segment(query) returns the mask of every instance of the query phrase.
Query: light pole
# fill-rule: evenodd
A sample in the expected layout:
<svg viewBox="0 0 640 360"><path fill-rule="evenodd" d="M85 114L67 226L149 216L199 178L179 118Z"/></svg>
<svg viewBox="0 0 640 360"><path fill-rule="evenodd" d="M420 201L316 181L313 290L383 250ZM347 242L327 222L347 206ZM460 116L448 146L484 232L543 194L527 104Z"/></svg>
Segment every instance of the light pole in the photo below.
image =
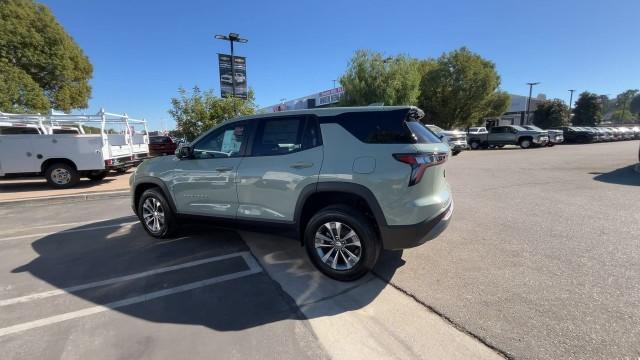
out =
<svg viewBox="0 0 640 360"><path fill-rule="evenodd" d="M624 95L624 101L621 114L619 117L619 122L622 123L624 122L624 117L626 109L627 103L629 96Z"/></svg>
<svg viewBox="0 0 640 360"><path fill-rule="evenodd" d="M333 87L335 90L336 86L336 81L338 81L334 79L333 81L332 79L333 83Z"/></svg>
<svg viewBox="0 0 640 360"><path fill-rule="evenodd" d="M541 83L539 82L531 82L526 84L529 85L530 89L529 90L529 95L527 103L526 112L526 121L527 125L529 123L529 119L530 105L532 94L532 89L534 85L537 85Z"/></svg>
<svg viewBox="0 0 640 360"><path fill-rule="evenodd" d="M240 38L239 34L235 33L230 33L227 35L215 35L215 39L229 41L230 45L231 64L232 74L232 95L235 99L236 93L235 67L234 48L234 42L242 43L246 43L249 41L246 39Z"/></svg>
<svg viewBox="0 0 640 360"><path fill-rule="evenodd" d="M568 113L569 121L571 120L572 102L573 94L575 91L575 89L571 89L567 90L570 92L569 111L569 115Z"/></svg>

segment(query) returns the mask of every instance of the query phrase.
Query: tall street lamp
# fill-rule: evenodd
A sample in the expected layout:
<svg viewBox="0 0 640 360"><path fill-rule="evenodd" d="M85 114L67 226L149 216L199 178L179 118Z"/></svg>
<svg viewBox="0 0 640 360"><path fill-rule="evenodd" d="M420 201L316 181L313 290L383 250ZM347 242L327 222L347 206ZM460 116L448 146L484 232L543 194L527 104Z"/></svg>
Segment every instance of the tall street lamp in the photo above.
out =
<svg viewBox="0 0 640 360"><path fill-rule="evenodd" d="M527 103L526 112L526 122L529 123L529 119L530 105L532 94L532 89L534 85L537 85L541 83L539 82L531 82L526 84L529 85L530 89L529 90L529 95Z"/></svg>
<svg viewBox="0 0 640 360"><path fill-rule="evenodd" d="M235 99L236 93L235 67L234 48L234 42L242 43L246 43L249 41L246 39L240 38L239 34L235 33L230 33L227 35L215 35L215 39L229 41L230 45L231 64L232 74L232 94Z"/></svg>
<svg viewBox="0 0 640 360"><path fill-rule="evenodd" d="M569 118L569 122L571 119L572 103L573 93L577 90L573 89L569 89L568 91L570 92L569 111L569 115L568 113Z"/></svg>

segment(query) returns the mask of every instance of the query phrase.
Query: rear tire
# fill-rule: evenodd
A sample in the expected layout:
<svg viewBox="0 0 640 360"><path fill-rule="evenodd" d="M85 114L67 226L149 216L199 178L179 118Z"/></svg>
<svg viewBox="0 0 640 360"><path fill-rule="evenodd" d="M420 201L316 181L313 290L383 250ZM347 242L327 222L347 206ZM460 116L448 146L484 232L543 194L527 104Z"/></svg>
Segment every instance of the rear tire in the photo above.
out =
<svg viewBox="0 0 640 360"><path fill-rule="evenodd" d="M79 174L75 167L65 163L55 163L47 167L44 174L47 181L50 187L61 189L74 187L79 182L80 178Z"/></svg>
<svg viewBox="0 0 640 360"><path fill-rule="evenodd" d="M141 223L146 232L153 237L158 238L170 238L177 230L177 224L175 216L164 195L159 189L153 188L145 191L141 196L137 206L137 213Z"/></svg>
<svg viewBox="0 0 640 360"><path fill-rule="evenodd" d="M91 180L92 181L97 182L103 180L108 174L108 170L103 170L105 171L92 172L88 174L87 173L87 178Z"/></svg>
<svg viewBox="0 0 640 360"><path fill-rule="evenodd" d="M308 256L317 269L329 277L339 281L353 281L365 275L376 265L381 249L381 244L372 222L359 212L350 207L341 205L337 205L324 208L315 214L310 220L304 232L304 242Z"/></svg>

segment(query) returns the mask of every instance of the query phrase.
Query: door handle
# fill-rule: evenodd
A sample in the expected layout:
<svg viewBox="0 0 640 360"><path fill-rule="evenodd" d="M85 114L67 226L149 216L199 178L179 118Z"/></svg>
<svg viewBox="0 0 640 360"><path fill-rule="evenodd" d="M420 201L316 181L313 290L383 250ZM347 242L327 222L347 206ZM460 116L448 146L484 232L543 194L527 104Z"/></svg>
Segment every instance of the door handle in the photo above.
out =
<svg viewBox="0 0 640 360"><path fill-rule="evenodd" d="M216 168L215 169L215 170L220 172L231 171L233 170L233 167L218 167Z"/></svg>
<svg viewBox="0 0 640 360"><path fill-rule="evenodd" d="M291 164L290 167L296 169L308 168L313 166L313 163L309 162L296 162L298 163Z"/></svg>

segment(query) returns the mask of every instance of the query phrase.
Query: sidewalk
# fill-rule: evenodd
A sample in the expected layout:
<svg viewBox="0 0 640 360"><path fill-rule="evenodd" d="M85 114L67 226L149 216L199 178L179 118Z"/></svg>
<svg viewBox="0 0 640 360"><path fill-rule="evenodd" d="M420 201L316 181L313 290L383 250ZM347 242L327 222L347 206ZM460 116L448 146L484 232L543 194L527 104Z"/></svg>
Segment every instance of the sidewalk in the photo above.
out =
<svg viewBox="0 0 640 360"><path fill-rule="evenodd" d="M31 178L0 180L0 204L5 203L12 203L18 201L26 201L40 199L47 200L45 199L67 198L71 196L76 196L80 197L84 195L109 193L116 194L122 193L123 197L129 189L129 178L133 170L130 170L124 174L110 173L106 178L99 182L93 182L83 177L80 182L76 187L68 189L54 189L50 188L44 179L39 177Z"/></svg>

